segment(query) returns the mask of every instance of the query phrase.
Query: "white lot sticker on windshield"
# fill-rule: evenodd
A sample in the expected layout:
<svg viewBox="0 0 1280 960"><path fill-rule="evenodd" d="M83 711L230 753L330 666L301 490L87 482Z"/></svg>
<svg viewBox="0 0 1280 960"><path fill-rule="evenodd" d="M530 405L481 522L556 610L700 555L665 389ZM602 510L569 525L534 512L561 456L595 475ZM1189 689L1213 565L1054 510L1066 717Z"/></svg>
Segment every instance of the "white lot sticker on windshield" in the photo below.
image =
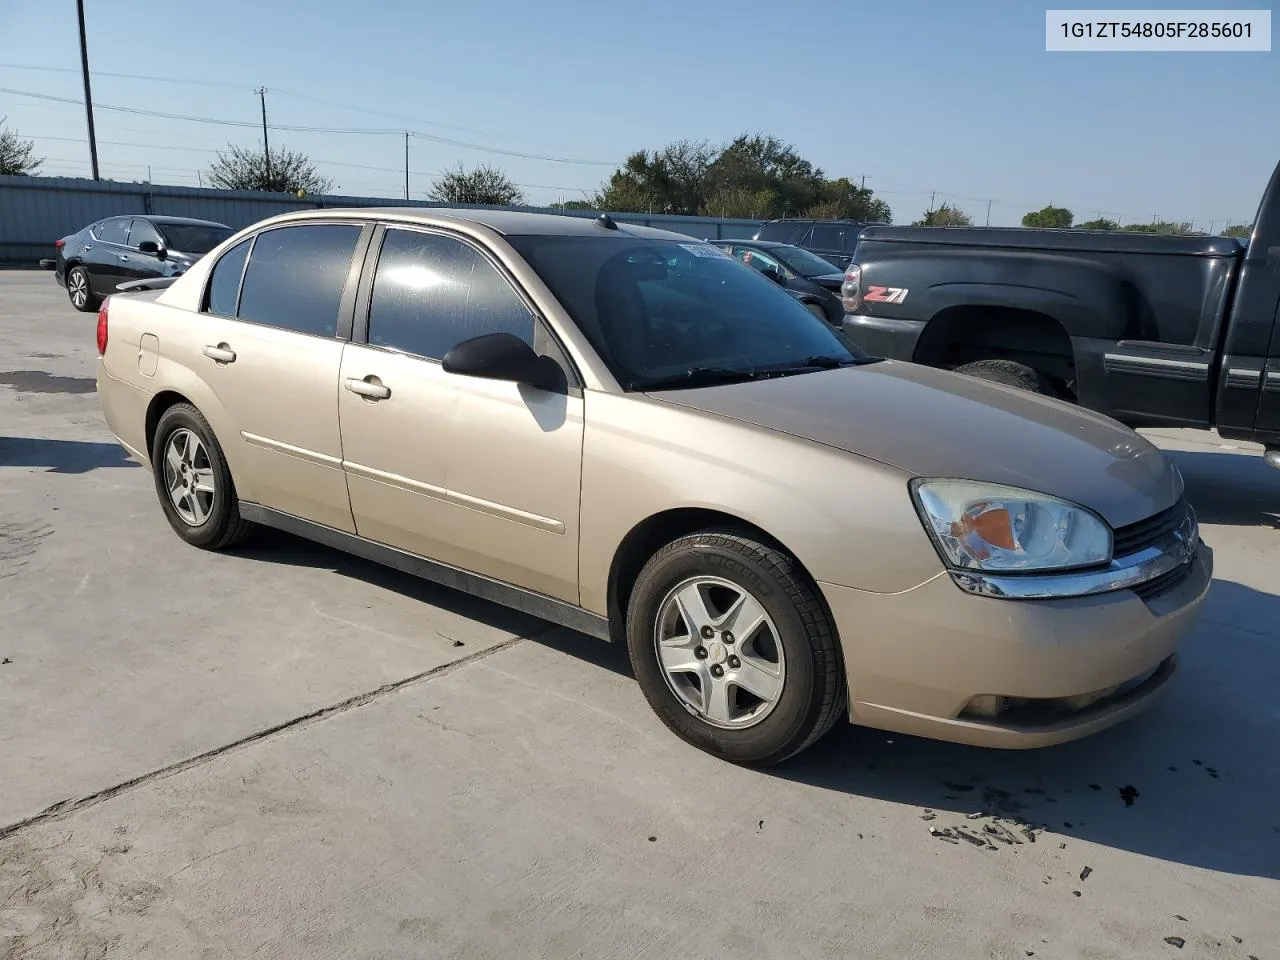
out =
<svg viewBox="0 0 1280 960"><path fill-rule="evenodd" d="M681 243L680 246L698 257L709 258L719 257L724 258L730 258L728 254L723 251L719 248L707 243Z"/></svg>

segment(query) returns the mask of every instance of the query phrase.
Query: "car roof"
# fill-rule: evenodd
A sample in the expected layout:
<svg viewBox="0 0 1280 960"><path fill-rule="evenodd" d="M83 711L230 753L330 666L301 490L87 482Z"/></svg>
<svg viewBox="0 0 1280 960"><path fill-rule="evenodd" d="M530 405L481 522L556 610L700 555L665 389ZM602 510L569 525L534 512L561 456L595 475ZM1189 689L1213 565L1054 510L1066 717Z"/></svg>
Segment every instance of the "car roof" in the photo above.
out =
<svg viewBox="0 0 1280 960"><path fill-rule="evenodd" d="M754 246L763 248L794 247L795 245L786 243L781 241L761 240L749 238L721 238L712 242L719 244L733 244Z"/></svg>
<svg viewBox="0 0 1280 960"><path fill-rule="evenodd" d="M217 227L223 229L231 229L227 224L212 221L174 216L143 214L130 214L126 213L108 216L97 222L105 222L106 220L133 219L145 220L154 224L168 224Z"/></svg>
<svg viewBox="0 0 1280 960"><path fill-rule="evenodd" d="M504 236L541 235L599 237L619 234L638 238L701 242L698 238L684 234L652 228L619 220L615 221L617 231L603 227L600 217L529 212L483 208L415 207L348 207L319 209L286 214L270 221L274 226L309 219L387 219L427 225L454 222L468 222L482 225Z"/></svg>

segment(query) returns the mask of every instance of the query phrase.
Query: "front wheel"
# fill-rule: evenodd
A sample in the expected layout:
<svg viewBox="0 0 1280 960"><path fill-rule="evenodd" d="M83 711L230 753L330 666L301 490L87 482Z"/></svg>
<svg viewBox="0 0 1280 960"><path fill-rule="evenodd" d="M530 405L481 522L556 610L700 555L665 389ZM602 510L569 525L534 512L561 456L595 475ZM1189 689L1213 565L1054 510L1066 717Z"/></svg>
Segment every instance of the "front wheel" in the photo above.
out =
<svg viewBox="0 0 1280 960"><path fill-rule="evenodd" d="M969 363L956 368L955 372L1026 391L1053 397L1057 395L1050 380L1043 374L1031 367L1014 361L999 359L992 359Z"/></svg>
<svg viewBox="0 0 1280 960"><path fill-rule="evenodd" d="M825 734L845 712L846 684L834 632L815 588L788 554L731 531L712 530L681 537L660 549L643 568L632 592L627 615L627 639L632 666L645 697L663 722L682 739L715 756L747 766L767 766L800 752Z"/></svg>
<svg viewBox="0 0 1280 960"><path fill-rule="evenodd" d="M87 271L81 266L75 266L67 274L66 283L68 296L74 308L82 312L96 312L100 307L102 299L92 292Z"/></svg>

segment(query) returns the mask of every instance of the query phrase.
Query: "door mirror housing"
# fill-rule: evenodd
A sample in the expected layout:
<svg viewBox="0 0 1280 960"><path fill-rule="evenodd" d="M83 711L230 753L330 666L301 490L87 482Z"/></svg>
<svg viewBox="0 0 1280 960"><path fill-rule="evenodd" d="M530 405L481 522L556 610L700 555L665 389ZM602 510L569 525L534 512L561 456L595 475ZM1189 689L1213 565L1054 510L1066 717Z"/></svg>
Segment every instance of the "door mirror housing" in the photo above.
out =
<svg viewBox="0 0 1280 960"><path fill-rule="evenodd" d="M442 361L443 371L455 374L518 383L550 392L563 391L565 384L564 372L552 358L538 355L527 343L512 334L496 333L476 337L460 342L447 352Z"/></svg>
<svg viewBox="0 0 1280 960"><path fill-rule="evenodd" d="M166 248L161 244L151 240L144 240L138 243L138 251L145 254L153 255L162 260L166 258L167 254Z"/></svg>

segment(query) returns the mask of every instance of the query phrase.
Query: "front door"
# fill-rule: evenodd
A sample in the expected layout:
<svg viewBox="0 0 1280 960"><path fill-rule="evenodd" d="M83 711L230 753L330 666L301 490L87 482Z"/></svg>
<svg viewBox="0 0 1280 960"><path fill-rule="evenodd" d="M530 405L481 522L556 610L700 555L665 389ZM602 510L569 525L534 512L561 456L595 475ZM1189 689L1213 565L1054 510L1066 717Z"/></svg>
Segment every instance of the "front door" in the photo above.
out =
<svg viewBox="0 0 1280 960"><path fill-rule="evenodd" d="M387 230L379 253L366 313L356 321L356 342L347 347L342 363L339 413L352 511L359 535L453 566L573 603L578 602L578 528L583 418L580 391L552 393L506 382L482 380L445 373L439 362L461 340L506 331L568 367L531 307L496 263L472 242L443 232L398 227Z"/></svg>
<svg viewBox="0 0 1280 960"><path fill-rule="evenodd" d="M354 532L341 460L337 394L344 337L338 335L343 302L353 302L357 271L351 269L363 225L349 222L309 224L268 229L226 251L213 269L201 323L192 325L187 363L214 392L221 410L210 411L210 418L232 462L239 497L347 532Z"/></svg>
<svg viewBox="0 0 1280 960"><path fill-rule="evenodd" d="M148 279L163 276L165 271L165 263L155 254L141 252L138 248L140 243L149 240L164 248L164 242L160 235L149 221L136 218L132 221L128 238L128 250L122 253L120 261L120 282Z"/></svg>

